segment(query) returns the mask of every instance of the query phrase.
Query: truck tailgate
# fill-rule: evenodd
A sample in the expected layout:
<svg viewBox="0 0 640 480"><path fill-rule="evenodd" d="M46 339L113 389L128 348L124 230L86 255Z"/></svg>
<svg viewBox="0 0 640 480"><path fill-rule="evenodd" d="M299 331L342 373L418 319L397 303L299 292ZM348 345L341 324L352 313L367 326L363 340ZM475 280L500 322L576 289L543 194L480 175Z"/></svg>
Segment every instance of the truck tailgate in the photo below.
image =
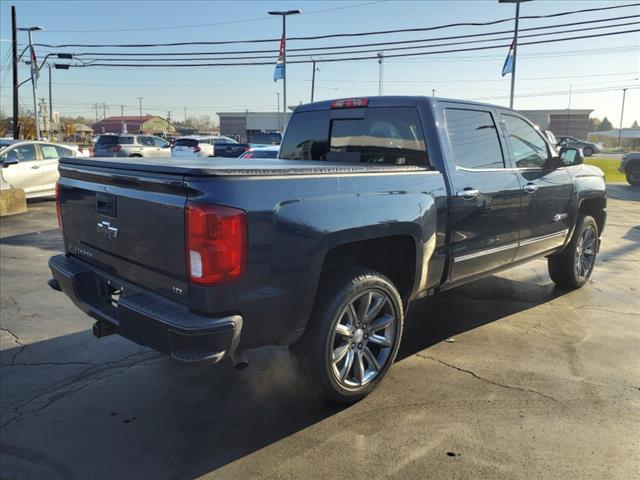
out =
<svg viewBox="0 0 640 480"><path fill-rule="evenodd" d="M188 288L184 230L185 218L186 189L183 176L176 174L127 170L125 165L115 168L73 165L62 162L60 168L59 196L61 216L67 253L112 275L178 301L187 302Z"/></svg>

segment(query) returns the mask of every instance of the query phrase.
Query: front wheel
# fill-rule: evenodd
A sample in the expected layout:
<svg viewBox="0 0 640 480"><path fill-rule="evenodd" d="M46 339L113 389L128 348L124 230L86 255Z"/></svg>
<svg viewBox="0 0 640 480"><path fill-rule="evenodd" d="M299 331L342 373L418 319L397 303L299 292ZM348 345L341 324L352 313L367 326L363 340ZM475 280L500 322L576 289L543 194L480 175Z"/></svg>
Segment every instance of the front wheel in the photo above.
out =
<svg viewBox="0 0 640 480"><path fill-rule="evenodd" d="M585 157L589 157L593 155L593 149L590 147L586 147L583 149L583 153Z"/></svg>
<svg viewBox="0 0 640 480"><path fill-rule="evenodd" d="M628 183L633 186L640 186L640 165L635 165L629 167L626 172L626 178Z"/></svg>
<svg viewBox="0 0 640 480"><path fill-rule="evenodd" d="M593 217L586 215L579 215L575 231L569 243L561 253L548 257L548 266L550 277L559 287L573 289L583 286L589 278L593 270L598 248L598 227Z"/></svg>
<svg viewBox="0 0 640 480"><path fill-rule="evenodd" d="M358 401L370 393L383 379L396 357L403 331L403 309L400 295L392 282L381 273L366 269L347 269L325 277L321 284L312 315L304 335L292 349L298 357L304 373L321 396L329 400L346 403Z"/></svg>

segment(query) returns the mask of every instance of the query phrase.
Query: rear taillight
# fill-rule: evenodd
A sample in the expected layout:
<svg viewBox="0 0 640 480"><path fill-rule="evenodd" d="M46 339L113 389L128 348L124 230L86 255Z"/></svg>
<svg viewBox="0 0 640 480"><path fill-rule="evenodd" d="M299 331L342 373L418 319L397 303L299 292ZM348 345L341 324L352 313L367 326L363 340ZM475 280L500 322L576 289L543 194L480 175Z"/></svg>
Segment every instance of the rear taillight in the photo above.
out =
<svg viewBox="0 0 640 480"><path fill-rule="evenodd" d="M244 149L245 152L251 149L252 148L248 145L246 145L245 144Z"/></svg>
<svg viewBox="0 0 640 480"><path fill-rule="evenodd" d="M94 156L94 150L91 146L89 149L89 156L92 157Z"/></svg>
<svg viewBox="0 0 640 480"><path fill-rule="evenodd" d="M115 145L117 146L113 146L111 150L112 150L112 152L116 153L120 151L121 150L121 146L119 145Z"/></svg>
<svg viewBox="0 0 640 480"><path fill-rule="evenodd" d="M189 277L192 282L199 284L211 286L230 282L240 277L244 272L246 263L247 233L246 213L242 210L214 205L188 202L186 209L186 236Z"/></svg>
<svg viewBox="0 0 640 480"><path fill-rule="evenodd" d="M61 187L59 182L56 182L55 191L56 209L58 225L61 230L63 229L62 219L61 212Z"/></svg>
<svg viewBox="0 0 640 480"><path fill-rule="evenodd" d="M355 98L353 99L348 99L336 100L332 102L331 107L333 109L348 108L352 108L367 107L369 99L367 98Z"/></svg>
<svg viewBox="0 0 640 480"><path fill-rule="evenodd" d="M201 148L198 146L194 147L193 148L193 152L196 153L201 151Z"/></svg>

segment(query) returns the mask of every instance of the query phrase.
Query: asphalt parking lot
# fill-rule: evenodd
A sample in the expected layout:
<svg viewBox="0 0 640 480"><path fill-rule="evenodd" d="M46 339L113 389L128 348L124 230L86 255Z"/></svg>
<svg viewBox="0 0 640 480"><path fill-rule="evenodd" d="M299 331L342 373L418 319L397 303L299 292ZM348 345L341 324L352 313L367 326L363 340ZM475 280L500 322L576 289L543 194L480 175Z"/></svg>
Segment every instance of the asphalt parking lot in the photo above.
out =
<svg viewBox="0 0 640 480"><path fill-rule="evenodd" d="M1 258L0 477L13 479L188 478L375 478L496 479L529 478L638 479L640 462L640 190L624 185L610 185L607 229L593 277L584 288L569 293L555 289L546 272L546 262L542 259L415 304L408 318L408 330L399 359L378 391L354 406L339 407L316 400L303 383L286 348L269 348L248 352L250 367L238 372L227 362L217 366L181 364L115 336L97 340L90 334L91 320L79 312L65 296L48 288L47 258L62 249L53 201L32 202L29 214L1 219Z"/></svg>

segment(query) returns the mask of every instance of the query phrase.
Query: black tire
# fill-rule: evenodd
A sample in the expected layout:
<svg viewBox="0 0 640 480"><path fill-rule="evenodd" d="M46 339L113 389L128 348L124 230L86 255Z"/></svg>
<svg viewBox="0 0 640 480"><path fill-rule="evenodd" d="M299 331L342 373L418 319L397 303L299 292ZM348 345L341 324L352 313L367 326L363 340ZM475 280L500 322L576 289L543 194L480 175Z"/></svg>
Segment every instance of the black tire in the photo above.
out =
<svg viewBox="0 0 640 480"><path fill-rule="evenodd" d="M636 164L627 167L625 174L628 183L632 186L640 186L640 164Z"/></svg>
<svg viewBox="0 0 640 480"><path fill-rule="evenodd" d="M291 349L298 358L299 364L308 381L321 397L334 402L349 403L359 401L370 393L380 383L395 360L402 337L404 313L401 298L394 284L381 273L363 268L349 268L325 276L322 280L311 317L306 330L302 337ZM351 330L351 337L338 332L338 323L343 328L348 328L344 322L350 319L350 305L354 307L355 318L367 321L367 316L359 316L361 307L365 312L373 312L382 296L385 302L378 313L370 317L371 324L359 324L358 330ZM381 330L365 330L390 315L394 316L393 324L385 329L382 338L376 334ZM345 360L334 360L334 354L346 346L346 353L339 357ZM368 354L373 355L380 370L375 370ZM378 346L378 339L388 340L389 346ZM392 340L386 338L386 331L392 332ZM366 381L367 372L375 376ZM379 358L385 358L383 365L378 363ZM354 383L359 375L360 385ZM345 372L342 379L340 369ZM369 337L363 332L369 332Z"/></svg>
<svg viewBox="0 0 640 480"><path fill-rule="evenodd" d="M583 149L583 153L585 157L589 157L593 155L594 152L592 148L590 147L586 147Z"/></svg>
<svg viewBox="0 0 640 480"><path fill-rule="evenodd" d="M133 158L133 157L142 158L142 155L140 154L133 153L135 154L131 154L130 157Z"/></svg>
<svg viewBox="0 0 640 480"><path fill-rule="evenodd" d="M574 289L582 287L588 280L594 268L597 253L599 233L597 224L592 216L580 214L577 223L576 228L570 241L563 251L558 254L548 257L548 268L551 279L561 288ZM586 244L588 248L583 248Z"/></svg>

